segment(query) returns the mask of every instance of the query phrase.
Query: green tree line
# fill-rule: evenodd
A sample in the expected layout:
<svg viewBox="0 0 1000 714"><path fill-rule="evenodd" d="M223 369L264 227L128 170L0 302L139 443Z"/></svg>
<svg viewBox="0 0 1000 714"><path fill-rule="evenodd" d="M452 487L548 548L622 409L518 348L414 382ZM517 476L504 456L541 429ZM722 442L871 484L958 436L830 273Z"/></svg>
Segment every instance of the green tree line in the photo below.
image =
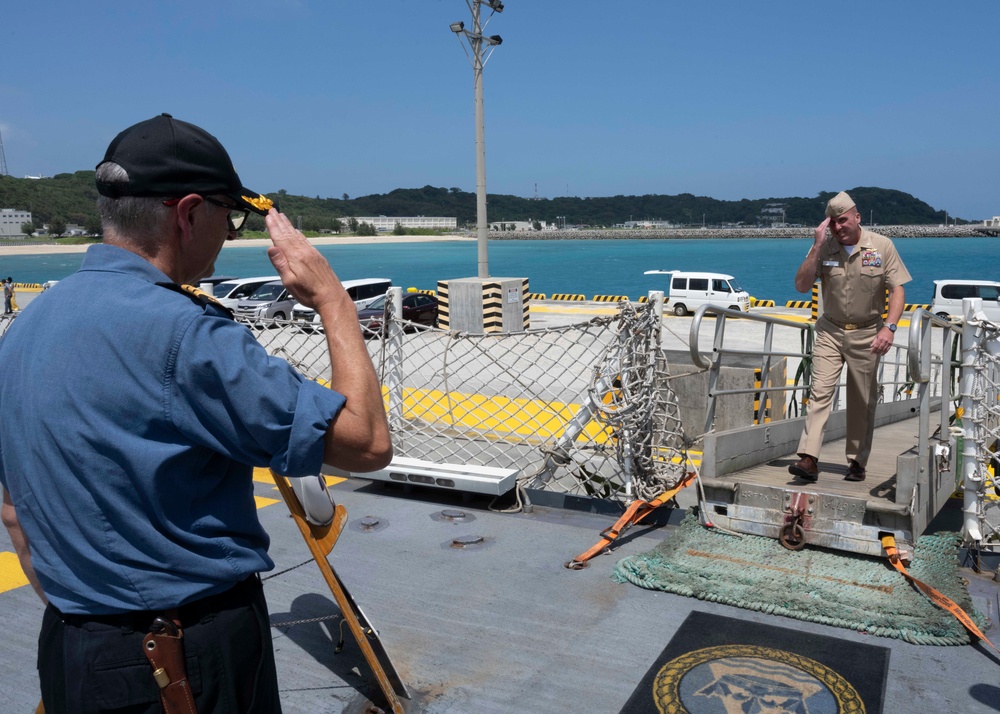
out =
<svg viewBox="0 0 1000 714"><path fill-rule="evenodd" d="M548 223L607 227L633 220L655 220L687 225L739 225L752 226L761 224L763 210L770 204L780 205L786 224L816 225L822 219L825 202L837 192L829 190L812 197L777 197L728 201L690 194L596 197L525 198L511 195L490 194L487 199L490 222L543 221ZM476 219L476 194L453 188L426 187L414 189L397 189L387 193L351 198L347 195L325 198L294 195L282 189L268 195L304 230L335 230L346 223L337 219L353 216L456 216L459 226L474 226ZM91 231L99 225L95 207L94 171L81 171L40 179L21 179L0 175L0 207L32 211L35 226L59 221L81 225ZM883 225L931 225L945 222L946 213L905 192L875 187L858 187L848 190L857 203L865 221ZM247 228L263 230L263 220L252 215Z"/></svg>

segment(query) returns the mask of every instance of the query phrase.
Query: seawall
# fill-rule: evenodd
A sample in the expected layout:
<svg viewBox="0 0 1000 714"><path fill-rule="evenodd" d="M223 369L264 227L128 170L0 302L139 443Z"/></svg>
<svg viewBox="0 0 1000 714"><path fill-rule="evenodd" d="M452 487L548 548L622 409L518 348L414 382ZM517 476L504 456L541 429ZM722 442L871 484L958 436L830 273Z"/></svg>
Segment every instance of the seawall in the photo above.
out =
<svg viewBox="0 0 1000 714"><path fill-rule="evenodd" d="M489 240L593 240L692 239L746 239L750 238L773 239L778 238L801 239L812 239L813 227L775 228L710 228L687 227L683 228L571 230L516 231L490 231ZM900 226L876 226L870 229L891 238L920 237L984 237L980 226L965 225L959 226L929 226L904 225Z"/></svg>

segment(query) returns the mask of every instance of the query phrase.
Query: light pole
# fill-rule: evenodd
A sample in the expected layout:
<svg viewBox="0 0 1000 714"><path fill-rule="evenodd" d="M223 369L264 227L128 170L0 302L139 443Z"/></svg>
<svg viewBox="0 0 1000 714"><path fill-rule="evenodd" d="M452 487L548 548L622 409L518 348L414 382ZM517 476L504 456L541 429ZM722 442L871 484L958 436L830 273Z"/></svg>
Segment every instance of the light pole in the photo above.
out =
<svg viewBox="0 0 1000 714"><path fill-rule="evenodd" d="M488 229L486 201L484 107L483 96L482 71L494 48L502 43L502 38L498 35L484 37L482 33L494 13L503 12L504 6L501 0L465 0L472 14L473 30L466 30L463 22L451 23L450 28L457 36L472 65L474 73L475 115L476 128L477 216L478 278L489 278L488 257ZM481 5L485 5L492 11L484 24L480 22ZM471 55L461 40L463 36L471 49ZM484 48L488 48L484 56Z"/></svg>

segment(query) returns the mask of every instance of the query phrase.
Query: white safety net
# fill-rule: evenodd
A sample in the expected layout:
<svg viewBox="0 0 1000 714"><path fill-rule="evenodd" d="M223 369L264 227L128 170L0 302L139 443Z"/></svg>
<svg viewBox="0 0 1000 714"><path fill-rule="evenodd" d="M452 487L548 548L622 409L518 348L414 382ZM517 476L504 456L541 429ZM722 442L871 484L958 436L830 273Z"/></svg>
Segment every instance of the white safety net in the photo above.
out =
<svg viewBox="0 0 1000 714"><path fill-rule="evenodd" d="M595 318L576 325L513 333L475 334L437 330L407 323L388 314L366 329L368 350L381 382L396 455L443 464L490 466L520 470L520 486L614 499L653 498L680 480L685 470L682 460L683 438L676 399L670 389L667 360L660 346L660 320L652 303L635 306L625 301L615 316ZM258 340L270 353L285 358L305 376L324 383L331 376L324 332L292 322L274 322L253 327Z"/></svg>

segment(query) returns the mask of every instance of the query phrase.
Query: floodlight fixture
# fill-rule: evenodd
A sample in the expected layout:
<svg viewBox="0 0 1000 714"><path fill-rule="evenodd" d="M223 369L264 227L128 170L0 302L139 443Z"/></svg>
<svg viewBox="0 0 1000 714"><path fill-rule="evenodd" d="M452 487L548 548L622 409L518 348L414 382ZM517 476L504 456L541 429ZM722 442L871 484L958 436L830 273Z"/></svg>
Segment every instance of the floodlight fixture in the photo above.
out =
<svg viewBox="0 0 1000 714"><path fill-rule="evenodd" d="M504 6L501 0L480 0L485 4L492 9L495 13L503 13Z"/></svg>
<svg viewBox="0 0 1000 714"><path fill-rule="evenodd" d="M464 31L464 22L462 21L451 23L450 27L451 31L458 34Z"/></svg>
<svg viewBox="0 0 1000 714"><path fill-rule="evenodd" d="M498 35L494 35L483 39L485 39L488 45L495 46L502 44L502 37Z"/></svg>

